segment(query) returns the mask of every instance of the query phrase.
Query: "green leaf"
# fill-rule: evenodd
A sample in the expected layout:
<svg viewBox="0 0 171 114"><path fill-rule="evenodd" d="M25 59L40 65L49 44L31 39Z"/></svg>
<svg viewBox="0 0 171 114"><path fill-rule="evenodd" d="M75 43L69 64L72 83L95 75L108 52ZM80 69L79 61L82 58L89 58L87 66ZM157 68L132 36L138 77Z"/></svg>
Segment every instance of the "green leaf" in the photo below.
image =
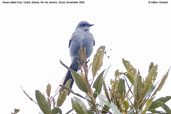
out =
<svg viewBox="0 0 171 114"><path fill-rule="evenodd" d="M157 72L158 66L157 65L153 65L152 62L149 69L149 72L145 80L144 85L145 90L144 91L145 93L151 89L155 80L156 80Z"/></svg>
<svg viewBox="0 0 171 114"><path fill-rule="evenodd" d="M144 99L145 99L151 95L151 94L155 89L158 83L157 83L153 86L152 87L148 92L147 90L145 97L144 95Z"/></svg>
<svg viewBox="0 0 171 114"><path fill-rule="evenodd" d="M127 71L126 75L129 80L130 81L133 86L134 84L134 79L137 73L137 70L132 66L130 62L124 59L122 59L122 61Z"/></svg>
<svg viewBox="0 0 171 114"><path fill-rule="evenodd" d="M118 85L118 91L121 95L125 95L126 91L125 86L125 81L122 79L120 79Z"/></svg>
<svg viewBox="0 0 171 114"><path fill-rule="evenodd" d="M100 94L102 88L103 80L103 75L105 70L103 70L100 74L95 81L93 85L93 88L95 88L97 93Z"/></svg>
<svg viewBox="0 0 171 114"><path fill-rule="evenodd" d="M143 92L144 86L142 80L142 76L141 78L140 74L138 74L135 76L134 87L134 105L137 106L138 106L141 101L143 98Z"/></svg>
<svg viewBox="0 0 171 114"><path fill-rule="evenodd" d="M129 107L130 106L128 101L123 101L123 103L122 103L125 108L126 113Z"/></svg>
<svg viewBox="0 0 171 114"><path fill-rule="evenodd" d="M110 100L111 102L109 95L106 85L105 81L103 81L103 87L105 94L105 95L110 103Z"/></svg>
<svg viewBox="0 0 171 114"><path fill-rule="evenodd" d="M67 96L70 91L68 90L70 87L71 79L69 79L63 87L64 88L60 88L63 90L61 90L59 95L57 99L57 105L58 107L62 106L62 105L66 99ZM68 88L67 90L65 89Z"/></svg>
<svg viewBox="0 0 171 114"><path fill-rule="evenodd" d="M168 76L170 69L168 71L163 77L159 85L153 94L153 96L156 95L157 92L160 91L164 84Z"/></svg>
<svg viewBox="0 0 171 114"><path fill-rule="evenodd" d="M21 110L19 109L14 109L14 113L11 112L11 114L16 114Z"/></svg>
<svg viewBox="0 0 171 114"><path fill-rule="evenodd" d="M130 81L133 86L134 84L134 79L135 75L134 77L131 73L127 72L126 75L129 80Z"/></svg>
<svg viewBox="0 0 171 114"><path fill-rule="evenodd" d="M154 66L154 63L152 61L149 66L149 71L148 71L149 73Z"/></svg>
<svg viewBox="0 0 171 114"><path fill-rule="evenodd" d="M93 93L93 97L96 98L98 94L96 91Z"/></svg>
<svg viewBox="0 0 171 114"><path fill-rule="evenodd" d="M116 70L114 75L117 76L119 76L123 73L119 72L119 70L118 69Z"/></svg>
<svg viewBox="0 0 171 114"><path fill-rule="evenodd" d="M109 107L106 105L104 105L101 112L103 114L109 113L108 112L110 108L111 107Z"/></svg>
<svg viewBox="0 0 171 114"><path fill-rule="evenodd" d="M88 93L88 89L87 85L85 81L78 73L71 69L70 68L71 73L76 84L79 89L86 93Z"/></svg>
<svg viewBox="0 0 171 114"><path fill-rule="evenodd" d="M62 112L60 108L55 107L52 111L52 114L62 114Z"/></svg>
<svg viewBox="0 0 171 114"><path fill-rule="evenodd" d="M152 103L149 109L154 109L160 107L162 105L159 103L165 103L171 99L171 96L165 96L167 97L162 97L152 102Z"/></svg>
<svg viewBox="0 0 171 114"><path fill-rule="evenodd" d="M44 114L51 114L51 110L48 104L48 103L45 98L43 94L38 90L35 91L36 99L40 108Z"/></svg>
<svg viewBox="0 0 171 114"><path fill-rule="evenodd" d="M165 111L167 114L171 114L171 110L166 104L162 103L161 106Z"/></svg>
<svg viewBox="0 0 171 114"><path fill-rule="evenodd" d="M131 64L130 62L124 59L122 59L122 61L128 73L129 72L133 77L136 76L137 71L136 70Z"/></svg>
<svg viewBox="0 0 171 114"><path fill-rule="evenodd" d="M97 72L101 67L103 63L103 58L104 54L105 46L100 46L102 47L99 47L93 59L92 67L92 71L93 77L94 78Z"/></svg>
<svg viewBox="0 0 171 114"><path fill-rule="evenodd" d="M86 110L87 108L83 101L76 97L74 97L75 101L81 105L81 107L84 107L82 108Z"/></svg>
<svg viewBox="0 0 171 114"><path fill-rule="evenodd" d="M79 114L87 114L86 111L86 109L80 104L79 103L79 102L75 100L72 98L71 97L72 107L75 111L76 112Z"/></svg>
<svg viewBox="0 0 171 114"><path fill-rule="evenodd" d="M141 114L146 114L146 113L148 110L151 104L152 104L153 98L150 98L146 103L146 107L145 108L142 112Z"/></svg>
<svg viewBox="0 0 171 114"><path fill-rule="evenodd" d="M67 95L68 95L68 91L67 90L63 90L58 97L57 101L57 105L58 107L62 106L62 105L66 99Z"/></svg>

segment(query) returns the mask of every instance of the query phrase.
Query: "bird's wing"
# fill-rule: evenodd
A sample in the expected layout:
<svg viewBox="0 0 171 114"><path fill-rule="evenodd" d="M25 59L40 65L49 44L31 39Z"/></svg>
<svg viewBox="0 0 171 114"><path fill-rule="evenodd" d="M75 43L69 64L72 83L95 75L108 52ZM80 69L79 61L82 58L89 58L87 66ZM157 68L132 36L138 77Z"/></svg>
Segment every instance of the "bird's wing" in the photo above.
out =
<svg viewBox="0 0 171 114"><path fill-rule="evenodd" d="M70 47L70 46L72 39L70 39L69 42L69 49Z"/></svg>
<svg viewBox="0 0 171 114"><path fill-rule="evenodd" d="M69 49L73 40L78 42L82 40L83 38L84 40L84 36L82 32L80 31L75 31L72 35L71 39L69 41Z"/></svg>
<svg viewBox="0 0 171 114"><path fill-rule="evenodd" d="M93 36L90 32L91 36L91 37L93 41L93 46L95 46L95 41Z"/></svg>

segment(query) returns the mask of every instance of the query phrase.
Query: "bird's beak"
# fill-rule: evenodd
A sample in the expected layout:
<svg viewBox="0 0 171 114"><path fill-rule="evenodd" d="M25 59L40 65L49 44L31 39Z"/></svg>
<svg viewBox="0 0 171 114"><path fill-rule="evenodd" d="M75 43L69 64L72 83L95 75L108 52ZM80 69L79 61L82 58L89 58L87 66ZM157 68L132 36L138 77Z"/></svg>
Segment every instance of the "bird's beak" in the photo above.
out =
<svg viewBox="0 0 171 114"><path fill-rule="evenodd" d="M95 24L89 24L89 26L93 26Z"/></svg>

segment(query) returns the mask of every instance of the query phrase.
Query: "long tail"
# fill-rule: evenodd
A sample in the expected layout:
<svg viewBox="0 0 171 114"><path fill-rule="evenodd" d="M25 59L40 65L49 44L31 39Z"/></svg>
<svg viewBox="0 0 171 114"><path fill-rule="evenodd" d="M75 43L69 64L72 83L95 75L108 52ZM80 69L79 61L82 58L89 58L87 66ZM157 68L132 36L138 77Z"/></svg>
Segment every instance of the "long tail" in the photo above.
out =
<svg viewBox="0 0 171 114"><path fill-rule="evenodd" d="M68 80L71 79L70 90L72 88L74 81L74 80L70 71L69 69L66 75L65 79L63 83L64 86ZM71 69L77 72L78 71L78 67L79 65L77 61L75 60L77 59L73 59L73 60L70 66Z"/></svg>

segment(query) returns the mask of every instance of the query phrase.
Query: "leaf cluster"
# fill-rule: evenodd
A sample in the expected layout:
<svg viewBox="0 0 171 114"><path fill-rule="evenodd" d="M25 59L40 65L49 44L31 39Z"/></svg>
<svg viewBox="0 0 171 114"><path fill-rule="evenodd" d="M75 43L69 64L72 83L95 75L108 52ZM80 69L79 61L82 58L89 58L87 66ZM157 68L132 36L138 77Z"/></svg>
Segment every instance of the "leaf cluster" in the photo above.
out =
<svg viewBox="0 0 171 114"><path fill-rule="evenodd" d="M162 88L169 74L169 70L163 77L160 82L156 82L158 71L158 66L153 63L150 64L147 76L143 78L140 73L128 60L122 59L122 62L126 70L125 72L121 72L117 69L114 73L114 75L110 81L110 84L106 85L105 76L109 68L102 70L103 60L105 52L105 46L99 47L94 56L92 64L88 66L85 57L86 49L81 48L79 52L80 53L81 61L80 65L81 67L80 74L71 69L67 67L70 71L77 86L85 95L82 95L73 91L69 87L71 80L70 80L64 85L60 85L61 89L57 98L55 96L51 96L51 86L52 85L48 84L46 90L46 96L44 95L38 90L35 91L37 103L44 114L62 114L62 110L61 107L69 94L70 93L75 95L71 100L72 105L72 109L67 112L68 114L74 111L79 114L146 114L147 112L153 114L171 114L171 109L166 104L171 98L171 96L164 96L155 100L156 95ZM157 110L161 107L164 111ZM88 105L85 104L85 101L87 101ZM63 62L62 65L66 66Z"/></svg>

